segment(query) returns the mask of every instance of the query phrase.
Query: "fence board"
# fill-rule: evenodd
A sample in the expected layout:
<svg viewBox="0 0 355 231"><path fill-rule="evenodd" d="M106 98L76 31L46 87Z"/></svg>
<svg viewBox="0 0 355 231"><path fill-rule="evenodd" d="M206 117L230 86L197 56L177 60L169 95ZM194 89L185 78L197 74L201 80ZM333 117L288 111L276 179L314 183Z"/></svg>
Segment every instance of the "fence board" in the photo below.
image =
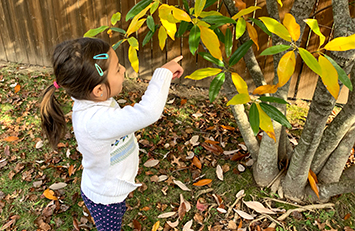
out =
<svg viewBox="0 0 355 231"><path fill-rule="evenodd" d="M89 29L104 25L109 25L112 14L118 11L122 12L122 19L117 26L126 30L130 22L125 21L126 14L139 0L130 1L114 0L38 0L24 1L0 0L0 26L2 30L0 36L0 58L8 61L35 64L49 66L51 55L56 44L65 40L80 37ZM140 49L139 57L140 61L140 68L139 77L144 78L150 78L155 68L159 67L169 60L181 54L185 57L181 63L185 70L185 75L191 74L195 69L212 66L198 55L191 55L188 42L189 33L173 41L168 37L166 47L162 52L159 47L157 32L153 37L153 41ZM291 78L289 97L311 99L318 77L307 68L298 57L296 73ZM259 56L260 52L271 45L269 37L256 26L260 50L256 50L255 44L252 46L267 83L272 83L274 76L274 64L271 56L263 57ZM318 21L323 35L330 36L332 24L332 8L327 8L314 16ZM126 75L130 77L137 77L128 60L128 43L126 42L116 50L118 56L122 65L126 66L127 70ZM302 46L312 51L317 49L319 45L319 39L307 28L303 37ZM241 61L232 68L242 76L248 84L251 93L255 87L242 59ZM175 81L186 85L208 87L212 78L208 78L204 81L195 81L182 78ZM286 12L290 10L294 0L283 0L284 7L279 7L281 21ZM98 37L113 44L124 37L115 32L111 39L104 33ZM267 14L265 0L259 0L256 4L263 8L255 12L256 18ZM135 35L141 44L148 30L145 25ZM331 5L331 0L318 1L315 11ZM345 102L349 91L343 87L338 101ZM163 0L162 2L182 7L182 0ZM247 7L255 4L255 0L245 0ZM220 10L221 14L228 14L223 4ZM206 10L217 10L217 3ZM156 11L154 18L156 23L160 23ZM351 6L350 11L354 16L355 7ZM224 33L227 26L221 28ZM309 33L311 36L309 42L307 40ZM199 51L204 51L200 45ZM224 55L223 44L221 46ZM236 46L238 41L234 41Z"/></svg>

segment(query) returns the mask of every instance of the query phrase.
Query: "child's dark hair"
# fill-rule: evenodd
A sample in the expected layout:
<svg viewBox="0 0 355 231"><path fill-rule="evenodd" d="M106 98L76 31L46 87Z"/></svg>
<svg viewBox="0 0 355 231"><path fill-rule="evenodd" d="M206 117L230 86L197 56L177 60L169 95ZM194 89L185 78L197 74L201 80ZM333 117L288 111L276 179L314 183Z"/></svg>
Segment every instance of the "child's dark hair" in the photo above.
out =
<svg viewBox="0 0 355 231"><path fill-rule="evenodd" d="M107 78L107 71L110 59L93 59L94 56L100 54L108 52L110 48L109 44L99 39L89 38L80 38L78 39L66 41L57 45L53 54L53 68L56 79L56 84L52 84L45 89L40 107L42 127L43 132L47 137L52 148L56 149L60 139L64 136L66 128L66 123L64 114L57 99L56 99L54 95L57 85L63 88L69 96L76 98L74 99L88 100L93 89L99 84L104 84L110 89ZM101 77L95 66L96 62L102 70L104 74Z"/></svg>

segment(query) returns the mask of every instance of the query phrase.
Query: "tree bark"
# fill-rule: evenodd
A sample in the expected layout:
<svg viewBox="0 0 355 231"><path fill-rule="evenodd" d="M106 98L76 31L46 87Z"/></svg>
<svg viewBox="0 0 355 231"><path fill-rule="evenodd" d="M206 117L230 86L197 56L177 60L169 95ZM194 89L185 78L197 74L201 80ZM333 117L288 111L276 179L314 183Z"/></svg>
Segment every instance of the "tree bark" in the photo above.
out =
<svg viewBox="0 0 355 231"><path fill-rule="evenodd" d="M334 151L331 156L327 161L321 172L319 173L318 178L319 182L324 183L333 183L338 182L342 174L344 168L351 153L351 150L354 145L355 141L355 124L353 124L346 135L343 138L337 147Z"/></svg>
<svg viewBox="0 0 355 231"><path fill-rule="evenodd" d="M303 200L304 192L307 182L308 174L313 157L321 139L321 137L329 115L334 107L335 101L334 97L328 92L320 78L319 78L312 101L304 128L298 144L294 150L290 163L290 165L283 183L283 189L286 197L295 200Z"/></svg>
<svg viewBox="0 0 355 231"><path fill-rule="evenodd" d="M355 92L353 89L349 94L347 103L339 113L325 130L323 134L322 139L316 152L311 166L312 171L317 174L321 171L324 165L329 157L336 148L350 128L355 122ZM355 67L354 65L351 74L351 81L353 86L355 86ZM342 165L341 169L344 167Z"/></svg>
<svg viewBox="0 0 355 231"><path fill-rule="evenodd" d="M355 191L355 165L345 170L342 175L339 181L334 183L319 185L319 192L320 198L322 202L327 201L332 197L341 194L353 192ZM311 202L315 202L319 201L317 197L310 187L308 186L306 190L306 196Z"/></svg>

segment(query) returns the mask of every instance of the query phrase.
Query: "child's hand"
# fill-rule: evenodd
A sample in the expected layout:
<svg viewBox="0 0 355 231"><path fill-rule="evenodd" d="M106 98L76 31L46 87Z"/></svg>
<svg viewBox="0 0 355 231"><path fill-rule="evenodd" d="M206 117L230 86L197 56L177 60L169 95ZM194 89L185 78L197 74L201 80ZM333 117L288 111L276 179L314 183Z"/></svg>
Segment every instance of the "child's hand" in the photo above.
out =
<svg viewBox="0 0 355 231"><path fill-rule="evenodd" d="M173 73L173 79L181 77L181 74L182 76L184 69L177 63L182 60L183 56L178 56L169 62L163 65L162 68L165 68L169 70Z"/></svg>

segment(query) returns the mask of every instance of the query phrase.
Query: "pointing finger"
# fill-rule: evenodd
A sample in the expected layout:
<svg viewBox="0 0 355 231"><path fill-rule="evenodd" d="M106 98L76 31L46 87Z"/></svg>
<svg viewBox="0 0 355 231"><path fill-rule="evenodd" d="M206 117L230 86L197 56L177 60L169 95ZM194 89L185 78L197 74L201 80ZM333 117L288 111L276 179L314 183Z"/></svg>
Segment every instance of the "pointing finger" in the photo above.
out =
<svg viewBox="0 0 355 231"><path fill-rule="evenodd" d="M183 59L183 58L182 54L181 56L179 56L173 59L172 61L178 62L177 63Z"/></svg>

